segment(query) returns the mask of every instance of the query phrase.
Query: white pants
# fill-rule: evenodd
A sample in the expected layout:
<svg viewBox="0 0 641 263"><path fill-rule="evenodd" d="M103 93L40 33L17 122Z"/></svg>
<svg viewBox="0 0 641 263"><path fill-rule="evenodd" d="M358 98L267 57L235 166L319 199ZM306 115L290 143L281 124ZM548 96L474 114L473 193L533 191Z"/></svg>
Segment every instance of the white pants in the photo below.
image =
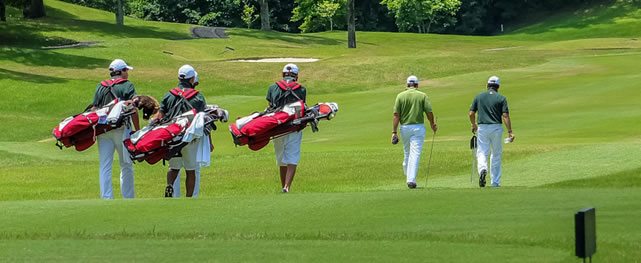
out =
<svg viewBox="0 0 641 263"><path fill-rule="evenodd" d="M477 153L478 174L483 170L490 172L491 177L491 182L492 186L496 187L500 186L501 170L502 144L502 137L503 129L501 124L478 124L477 140L478 144ZM488 171L488 155L490 156L491 167Z"/></svg>
<svg viewBox="0 0 641 263"><path fill-rule="evenodd" d="M124 145L123 144L123 137L125 130L124 128L113 130L98 136L97 138L99 150L100 166L99 178L100 186L101 198L106 199L113 199L114 197L112 186L112 167L114 155L114 151L118 152L119 158L121 191L123 198L134 198L134 179L133 164L131 160L127 160L128 156L123 156Z"/></svg>
<svg viewBox="0 0 641 263"><path fill-rule="evenodd" d="M195 185L193 193L192 198L194 198L198 197L200 185L200 167L198 167L195 171ZM180 189L181 183L180 176L181 178L181 173L179 172L177 177L173 185L173 191L174 189L173 196L175 198L179 198L180 196Z"/></svg>
<svg viewBox="0 0 641 263"><path fill-rule="evenodd" d="M302 138L302 131L294 132L278 138L274 139L273 141L277 162L278 166L297 165L300 159L300 154Z"/></svg>
<svg viewBox="0 0 641 263"><path fill-rule="evenodd" d="M400 129L401 137L404 147L404 153L403 170L405 175L408 182L416 183L416 177L418 172L420 156L424 142L426 130L424 124L412 124L408 125L401 125Z"/></svg>

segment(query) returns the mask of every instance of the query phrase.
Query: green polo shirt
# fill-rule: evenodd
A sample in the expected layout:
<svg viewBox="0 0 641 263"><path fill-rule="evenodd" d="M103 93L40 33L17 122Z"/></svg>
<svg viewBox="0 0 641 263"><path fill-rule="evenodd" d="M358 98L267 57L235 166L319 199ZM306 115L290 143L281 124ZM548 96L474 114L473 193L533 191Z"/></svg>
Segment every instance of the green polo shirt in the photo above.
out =
<svg viewBox="0 0 641 263"><path fill-rule="evenodd" d="M291 91L299 97L297 99L294 95L285 96L287 92L281 89L278 85L274 83L270 87L269 85L268 91L266 96L266 100L268 101L271 108L278 108L290 103L296 102L299 98L305 102L306 102L306 88L302 85L298 89Z"/></svg>
<svg viewBox="0 0 641 263"><path fill-rule="evenodd" d="M111 93L108 87L103 87L100 82L96 87L96 89L92 105L98 108L102 107L106 105L115 99ZM122 83L114 85L112 88L116 96L121 100L132 100L136 93L133 83L128 81Z"/></svg>
<svg viewBox="0 0 641 263"><path fill-rule="evenodd" d="M189 100L188 99L188 103L191 107L185 103L183 99L179 97L174 95L170 92L167 92L164 96L160 104L160 110L164 115L166 119L170 119L175 117L183 113L192 109L191 106L198 111L196 112L203 112L206 106L206 101L204 97L200 92ZM178 87L184 90L192 88L188 84L184 83L179 83Z"/></svg>
<svg viewBox="0 0 641 263"><path fill-rule="evenodd" d="M432 107L426 94L413 88L410 88L398 94L396 98L394 108L394 112L399 114L400 120L400 124L404 125L413 124L424 124L424 114L432 112Z"/></svg>
<svg viewBox="0 0 641 263"><path fill-rule="evenodd" d="M488 91L478 94L473 101L470 108L470 111L478 112L477 123L480 124L502 124L502 113L509 113L508 103L506 97L500 94L496 91L492 89L488 89Z"/></svg>

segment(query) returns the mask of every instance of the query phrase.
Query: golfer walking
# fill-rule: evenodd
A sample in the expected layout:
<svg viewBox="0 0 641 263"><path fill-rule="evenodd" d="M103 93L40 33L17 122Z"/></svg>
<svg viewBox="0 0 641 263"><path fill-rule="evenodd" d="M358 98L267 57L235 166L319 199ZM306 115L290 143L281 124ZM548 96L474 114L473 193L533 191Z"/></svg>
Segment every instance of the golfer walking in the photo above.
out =
<svg viewBox="0 0 641 263"><path fill-rule="evenodd" d="M302 138L302 131L297 131L277 138L273 140L276 157L279 168L281 185L283 194L289 192L296 172L297 165L300 159L300 154ZM287 104L302 100L304 103L306 100L306 89L301 85L297 84L298 79L299 69L295 64L288 64L283 67L282 74L283 80L270 86L265 99L269 102L269 108L273 110L278 110Z"/></svg>
<svg viewBox="0 0 641 263"><path fill-rule="evenodd" d="M203 112L207 104L204 97L200 92L194 91L190 91L195 88L194 83L196 83L196 71L191 65L183 65L178 72L178 87L181 91L181 95L175 95L171 92L167 92L163 98L158 116L156 121L171 119L193 109L197 112ZM198 167L197 161L198 139L192 141L181 149L181 157L174 157L169 160L169 169L167 173L167 185L165 189L165 197L173 197L174 190L173 186L181 168L185 168L186 178L186 197L193 197L196 181L196 171ZM182 96L188 92L198 92L193 96L188 99Z"/></svg>
<svg viewBox="0 0 641 263"><path fill-rule="evenodd" d="M106 199L113 199L114 197L112 186L112 168L114 152L117 152L119 156L120 174L121 191L123 198L134 198L134 175L132 162L127 156L123 156L123 141L129 134L129 128L124 126L99 135L97 139L99 149L100 169L99 175L101 198ZM93 102L93 109L97 109L103 107L111 102L115 99L124 100L131 100L136 94L134 86L128 79L128 72L134 68L129 66L121 59L116 59L109 65L110 79L102 82L97 86ZM138 114L133 114L132 119L135 129L139 130L139 123Z"/></svg>
<svg viewBox="0 0 641 263"><path fill-rule="evenodd" d="M424 119L423 114L425 114L430 124L431 129L435 133L437 128L432 111L432 107L426 94L417 90L419 86L419 79L415 76L409 76L406 81L407 89L397 95L394 107L393 127L392 138L392 144L397 144L399 140L398 135L398 127L400 122L400 128L401 138L403 142L404 150L403 170L406 177L407 186L411 189L417 188L416 180L421 152L424 142L426 130L424 124Z"/></svg>
<svg viewBox="0 0 641 263"><path fill-rule="evenodd" d="M473 99L468 116L472 126L472 132L477 134L477 142L478 146L476 155L479 178L479 187L485 187L488 170L488 154L490 157L491 166L490 171L491 176L491 187L500 187L501 171L502 143L502 135L503 131L502 124L504 120L508 133L508 137L505 142L512 142L515 138L512 131L508 105L506 97L498 93L500 85L500 78L493 76L488 79L487 86L487 91L480 93ZM478 119L476 115L478 111Z"/></svg>

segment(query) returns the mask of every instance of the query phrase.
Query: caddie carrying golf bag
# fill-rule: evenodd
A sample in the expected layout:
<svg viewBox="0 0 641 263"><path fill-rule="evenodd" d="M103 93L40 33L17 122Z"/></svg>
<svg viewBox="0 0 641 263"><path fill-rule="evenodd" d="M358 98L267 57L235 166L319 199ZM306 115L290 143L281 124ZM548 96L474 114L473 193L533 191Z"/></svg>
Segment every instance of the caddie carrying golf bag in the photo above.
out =
<svg viewBox="0 0 641 263"><path fill-rule="evenodd" d="M123 142L130 155L132 160L140 162L145 161L150 164L154 164L161 160L167 160L180 155L181 149L189 143L195 134L195 137L204 138L209 138L211 131L217 129L215 121L227 122L228 116L228 112L215 105L208 105L204 112L198 113L193 109L169 120L153 123L137 132Z"/></svg>
<svg viewBox="0 0 641 263"><path fill-rule="evenodd" d="M311 107L307 108L302 101L298 101L285 105L282 109L276 110L267 110L261 113L255 113L237 120L229 126L234 142L237 146L247 145L251 150L258 151L267 145L271 139L302 130L309 124L314 132L318 131L317 125L321 119L325 119L329 120L333 118L338 110L338 105L335 103L319 103Z"/></svg>
<svg viewBox="0 0 641 263"><path fill-rule="evenodd" d="M115 99L100 109L91 110L92 105L88 106L85 112L68 117L61 122L53 129L52 133L57 142L56 145L60 148L74 146L77 151L84 151L94 144L97 136L114 129L120 128L130 120L130 116L136 113L136 105L131 104L125 105L125 101L120 101L115 95L111 89L114 85L127 81L123 79L118 79L114 80L106 80L101 83L103 87L108 88L110 93Z"/></svg>

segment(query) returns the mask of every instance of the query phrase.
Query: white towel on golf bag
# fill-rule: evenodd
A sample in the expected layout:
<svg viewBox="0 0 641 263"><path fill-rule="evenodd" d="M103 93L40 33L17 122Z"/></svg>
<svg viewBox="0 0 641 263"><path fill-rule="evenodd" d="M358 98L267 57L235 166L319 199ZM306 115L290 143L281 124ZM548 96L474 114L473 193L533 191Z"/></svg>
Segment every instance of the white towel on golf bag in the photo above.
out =
<svg viewBox="0 0 641 263"><path fill-rule="evenodd" d="M202 136L197 142L198 143L196 160L198 167L206 167L210 166L211 154L211 146L209 140L206 136Z"/></svg>
<svg viewBox="0 0 641 263"><path fill-rule="evenodd" d="M195 115L193 120L190 125L186 130L182 140L184 142L190 142L196 139L201 138L204 136L204 118L205 114L204 112L200 112Z"/></svg>
<svg viewBox="0 0 641 263"><path fill-rule="evenodd" d="M121 102L116 103L107 116L107 123L113 123L117 122L120 117L121 114L123 109L124 101L119 101Z"/></svg>

